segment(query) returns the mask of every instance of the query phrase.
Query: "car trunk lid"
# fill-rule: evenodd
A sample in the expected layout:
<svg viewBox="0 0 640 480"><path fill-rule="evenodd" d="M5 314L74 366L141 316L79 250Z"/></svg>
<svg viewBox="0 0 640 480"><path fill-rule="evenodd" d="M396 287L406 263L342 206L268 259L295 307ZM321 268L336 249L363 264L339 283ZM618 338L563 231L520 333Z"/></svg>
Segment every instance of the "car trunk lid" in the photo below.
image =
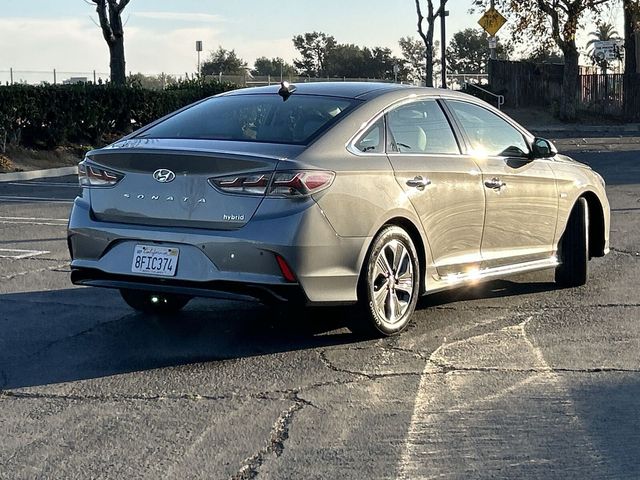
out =
<svg viewBox="0 0 640 480"><path fill-rule="evenodd" d="M111 188L91 188L91 205L94 216L100 221L146 225L203 228L230 230L240 228L248 222L257 210L264 197L259 195L230 195L216 190L209 182L210 178L250 172L273 172L281 158L276 157L245 153L214 152L201 150L191 151L182 149L136 148L111 148L93 152L87 155L88 161L123 174L124 178Z"/></svg>

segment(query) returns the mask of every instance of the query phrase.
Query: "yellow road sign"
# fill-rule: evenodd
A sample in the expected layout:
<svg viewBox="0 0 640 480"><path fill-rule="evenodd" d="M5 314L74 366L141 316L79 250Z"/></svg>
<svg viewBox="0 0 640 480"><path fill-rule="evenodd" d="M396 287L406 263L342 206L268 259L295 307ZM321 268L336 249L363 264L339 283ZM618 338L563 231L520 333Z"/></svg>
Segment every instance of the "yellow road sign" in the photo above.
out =
<svg viewBox="0 0 640 480"><path fill-rule="evenodd" d="M489 8L485 13L478 22L483 29L491 36L494 36L507 21L505 17L493 7Z"/></svg>

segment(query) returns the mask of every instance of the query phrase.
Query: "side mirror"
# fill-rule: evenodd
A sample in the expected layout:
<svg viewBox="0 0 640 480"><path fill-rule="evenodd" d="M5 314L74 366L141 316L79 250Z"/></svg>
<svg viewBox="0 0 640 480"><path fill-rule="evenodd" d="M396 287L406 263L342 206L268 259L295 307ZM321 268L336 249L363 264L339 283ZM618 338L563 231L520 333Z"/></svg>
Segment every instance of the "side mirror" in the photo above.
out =
<svg viewBox="0 0 640 480"><path fill-rule="evenodd" d="M556 148L552 142L546 139L542 138L535 138L533 142L532 149L532 159L543 158L547 158L555 156L558 152Z"/></svg>

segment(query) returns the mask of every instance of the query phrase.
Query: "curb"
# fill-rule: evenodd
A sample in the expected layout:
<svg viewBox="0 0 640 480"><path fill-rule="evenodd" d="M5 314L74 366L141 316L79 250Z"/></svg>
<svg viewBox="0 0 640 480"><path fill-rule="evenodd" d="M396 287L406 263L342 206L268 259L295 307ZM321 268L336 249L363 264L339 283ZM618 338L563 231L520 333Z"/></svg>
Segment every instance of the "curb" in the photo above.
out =
<svg viewBox="0 0 640 480"><path fill-rule="evenodd" d="M77 174L77 166L73 166L71 167L64 167L31 171L0 174L0 183L5 182L31 180L45 178L59 177Z"/></svg>
<svg viewBox="0 0 640 480"><path fill-rule="evenodd" d="M557 126L551 125L546 126L538 125L531 125L526 127L528 130L536 132L555 133L573 133L577 134L584 133L620 134L636 133L640 133L640 124L628 124L626 125L604 125L600 126L594 125L581 125L565 126L561 125Z"/></svg>

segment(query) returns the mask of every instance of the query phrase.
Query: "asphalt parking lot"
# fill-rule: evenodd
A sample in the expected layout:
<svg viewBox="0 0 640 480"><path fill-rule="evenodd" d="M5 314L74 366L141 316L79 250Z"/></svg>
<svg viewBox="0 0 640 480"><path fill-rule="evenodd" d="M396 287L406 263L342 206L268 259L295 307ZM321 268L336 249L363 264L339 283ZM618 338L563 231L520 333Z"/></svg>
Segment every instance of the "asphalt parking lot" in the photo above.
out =
<svg viewBox="0 0 640 480"><path fill-rule="evenodd" d="M128 309L115 291L76 288L70 284L65 229L71 202L78 191L73 177L0 184L0 478L270 478L274 479L563 478L640 478L640 145L575 152L574 157L590 164L606 177L612 210L611 254L591 262L590 283L579 289L557 290L548 271L432 296L422 300L411 328L397 338L364 342L353 336L333 310L303 311L297 320L284 322L262 305L224 300L194 300L180 316L170 321L142 316Z"/></svg>

